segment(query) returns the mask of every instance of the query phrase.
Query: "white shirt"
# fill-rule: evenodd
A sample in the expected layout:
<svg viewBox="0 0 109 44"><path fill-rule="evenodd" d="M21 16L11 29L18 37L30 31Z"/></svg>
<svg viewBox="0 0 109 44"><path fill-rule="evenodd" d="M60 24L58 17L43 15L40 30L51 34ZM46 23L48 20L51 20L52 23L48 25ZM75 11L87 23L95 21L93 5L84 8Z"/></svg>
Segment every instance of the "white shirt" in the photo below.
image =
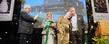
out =
<svg viewBox="0 0 109 44"><path fill-rule="evenodd" d="M77 21L77 15L73 16L72 16L71 20L72 24L72 31L77 31L78 30Z"/></svg>

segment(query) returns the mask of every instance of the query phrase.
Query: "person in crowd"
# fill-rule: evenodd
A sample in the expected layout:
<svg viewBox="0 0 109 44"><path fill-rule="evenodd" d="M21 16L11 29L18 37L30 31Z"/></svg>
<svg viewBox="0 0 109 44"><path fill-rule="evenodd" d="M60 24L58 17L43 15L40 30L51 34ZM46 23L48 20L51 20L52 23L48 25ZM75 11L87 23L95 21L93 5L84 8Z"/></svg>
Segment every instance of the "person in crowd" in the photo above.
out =
<svg viewBox="0 0 109 44"><path fill-rule="evenodd" d="M57 32L58 40L58 44L69 44L70 42L70 37L69 39L70 35L70 32L72 28L71 21L72 16L70 12L68 11L65 16L60 16L57 24L58 34Z"/></svg>
<svg viewBox="0 0 109 44"><path fill-rule="evenodd" d="M33 25L38 16L35 16L34 18L29 15L29 14L31 11L31 7L28 5L24 5L24 9L23 10L20 14L19 21L19 27L18 31L19 37L19 44L28 44L26 43L31 44L32 43L31 40L32 42L31 37L33 29Z"/></svg>
<svg viewBox="0 0 109 44"><path fill-rule="evenodd" d="M42 44L55 44L56 43L55 40L55 36L54 29L56 25L53 20L52 12L48 12L46 18L45 22L44 23L44 27L42 33Z"/></svg>
<svg viewBox="0 0 109 44"><path fill-rule="evenodd" d="M83 44L83 40L82 42L83 38L83 35L84 23L82 16L83 15L77 15L76 11L74 7L71 7L69 10L69 11L72 16L71 20L72 26L72 30L70 34L70 40L72 43L70 44Z"/></svg>

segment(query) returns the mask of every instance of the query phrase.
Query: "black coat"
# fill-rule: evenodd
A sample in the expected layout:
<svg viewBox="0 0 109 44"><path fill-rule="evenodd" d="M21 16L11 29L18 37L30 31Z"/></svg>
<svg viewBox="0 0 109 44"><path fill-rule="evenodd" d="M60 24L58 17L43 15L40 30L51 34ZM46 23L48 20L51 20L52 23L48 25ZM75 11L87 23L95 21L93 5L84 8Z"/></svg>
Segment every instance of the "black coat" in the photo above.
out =
<svg viewBox="0 0 109 44"><path fill-rule="evenodd" d="M23 12L21 12L19 22L19 26L18 33L19 33L32 34L33 28L33 24L31 24L35 22L35 21L32 17L27 14Z"/></svg>
<svg viewBox="0 0 109 44"><path fill-rule="evenodd" d="M84 32L83 33L84 29L84 25L85 26L84 22L83 17L82 15L77 15L77 23L78 27L79 31L78 29L80 36L78 37L82 37Z"/></svg>

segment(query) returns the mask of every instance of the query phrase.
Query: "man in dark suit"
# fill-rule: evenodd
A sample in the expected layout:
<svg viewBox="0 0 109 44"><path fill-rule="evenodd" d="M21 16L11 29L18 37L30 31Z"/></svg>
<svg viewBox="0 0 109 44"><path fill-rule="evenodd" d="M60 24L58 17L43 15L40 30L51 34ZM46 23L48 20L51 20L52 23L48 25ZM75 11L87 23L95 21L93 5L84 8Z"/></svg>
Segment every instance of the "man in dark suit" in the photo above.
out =
<svg viewBox="0 0 109 44"><path fill-rule="evenodd" d="M71 7L68 12L70 12L70 13L72 16L71 20L72 26L72 32L71 30L70 38L72 43L70 44L82 44L83 42L82 41L83 37L82 39L83 35L83 30L84 24L83 20L82 15L77 15L76 11L74 7Z"/></svg>
<svg viewBox="0 0 109 44"><path fill-rule="evenodd" d="M30 15L28 15L31 11L31 7L29 5L25 5L24 8L25 9L21 12L19 22L19 27L18 32L20 36L19 38L20 42L20 44L27 44L27 43L31 44L31 36L33 29L33 25L35 21L37 18L37 17L36 15L33 19Z"/></svg>

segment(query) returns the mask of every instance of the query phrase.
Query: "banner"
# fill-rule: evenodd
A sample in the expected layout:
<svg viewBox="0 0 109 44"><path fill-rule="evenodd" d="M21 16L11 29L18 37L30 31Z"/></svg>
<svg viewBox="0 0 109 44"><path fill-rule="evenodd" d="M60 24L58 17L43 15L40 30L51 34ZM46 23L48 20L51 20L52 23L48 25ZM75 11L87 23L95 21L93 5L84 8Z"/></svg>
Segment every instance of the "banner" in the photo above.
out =
<svg viewBox="0 0 109 44"><path fill-rule="evenodd" d="M12 21L13 12L14 8L14 4L15 0L0 0L0 21Z"/></svg>

